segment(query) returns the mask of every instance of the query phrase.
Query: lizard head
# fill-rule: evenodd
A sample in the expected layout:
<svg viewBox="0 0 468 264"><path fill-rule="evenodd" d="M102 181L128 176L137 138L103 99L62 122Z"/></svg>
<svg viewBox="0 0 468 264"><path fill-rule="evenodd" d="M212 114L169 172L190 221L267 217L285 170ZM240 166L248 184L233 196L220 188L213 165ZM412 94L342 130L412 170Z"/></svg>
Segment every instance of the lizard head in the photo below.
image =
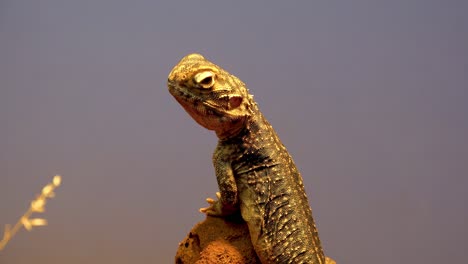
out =
<svg viewBox="0 0 468 264"><path fill-rule="evenodd" d="M220 138L231 136L239 132L250 115L254 103L252 98L243 82L237 78L213 63L205 59L202 55L196 54L191 54L184 57L171 71L168 78L168 85L169 91L182 106L192 117L200 125L210 130L214 130Z"/></svg>

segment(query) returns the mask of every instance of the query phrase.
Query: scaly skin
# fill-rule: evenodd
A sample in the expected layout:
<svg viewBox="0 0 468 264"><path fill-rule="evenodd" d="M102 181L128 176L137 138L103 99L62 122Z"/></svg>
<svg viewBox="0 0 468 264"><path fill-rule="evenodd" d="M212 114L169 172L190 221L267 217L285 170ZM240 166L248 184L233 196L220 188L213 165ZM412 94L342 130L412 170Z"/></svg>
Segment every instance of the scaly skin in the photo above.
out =
<svg viewBox="0 0 468 264"><path fill-rule="evenodd" d="M272 127L261 113L245 85L242 81L198 54L190 54L185 57L173 68L168 78L168 90L197 123L210 130L214 130L219 139L213 158L216 175L220 191L217 202L209 198L210 207L200 209L208 215L224 217L240 211L243 219L247 222L252 243L262 263L332 263L332 259L325 259L316 227L304 188L301 176L289 154Z"/></svg>

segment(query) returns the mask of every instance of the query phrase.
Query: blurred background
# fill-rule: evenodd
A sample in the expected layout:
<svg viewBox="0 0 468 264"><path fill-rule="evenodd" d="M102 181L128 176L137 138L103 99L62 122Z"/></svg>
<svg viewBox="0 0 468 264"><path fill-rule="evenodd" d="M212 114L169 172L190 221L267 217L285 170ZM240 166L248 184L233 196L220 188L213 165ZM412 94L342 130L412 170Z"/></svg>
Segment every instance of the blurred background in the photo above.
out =
<svg viewBox="0 0 468 264"><path fill-rule="evenodd" d="M304 4L281 1L236 1L231 3L162 1L58 0L1 0L0 5L0 226L15 223L42 188L57 173L64 177L55 199L49 200L45 213L36 215L50 220L48 226L18 233L0 254L0 264L85 263L172 263L178 244L193 226L205 218L198 210L218 190L210 158L217 141L215 135L196 124L167 92L166 81L171 68L187 53L198 52L237 76L245 82L292 155L302 173L326 254L341 263L463 263L468 253L468 77L468 1L408 0L380 1L310 1Z"/></svg>

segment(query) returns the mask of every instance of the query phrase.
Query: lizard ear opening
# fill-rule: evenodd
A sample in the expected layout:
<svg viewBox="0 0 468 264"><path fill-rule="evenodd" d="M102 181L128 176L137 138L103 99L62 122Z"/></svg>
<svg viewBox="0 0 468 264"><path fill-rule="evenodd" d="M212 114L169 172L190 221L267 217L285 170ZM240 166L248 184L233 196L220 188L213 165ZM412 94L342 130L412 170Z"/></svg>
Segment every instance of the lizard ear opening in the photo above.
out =
<svg viewBox="0 0 468 264"><path fill-rule="evenodd" d="M244 99L240 96L233 96L229 98L229 109L233 109L239 107L241 104L243 100Z"/></svg>
<svg viewBox="0 0 468 264"><path fill-rule="evenodd" d="M213 72L209 71L198 72L194 77L194 82L204 89L208 89L212 88L215 82L215 75Z"/></svg>

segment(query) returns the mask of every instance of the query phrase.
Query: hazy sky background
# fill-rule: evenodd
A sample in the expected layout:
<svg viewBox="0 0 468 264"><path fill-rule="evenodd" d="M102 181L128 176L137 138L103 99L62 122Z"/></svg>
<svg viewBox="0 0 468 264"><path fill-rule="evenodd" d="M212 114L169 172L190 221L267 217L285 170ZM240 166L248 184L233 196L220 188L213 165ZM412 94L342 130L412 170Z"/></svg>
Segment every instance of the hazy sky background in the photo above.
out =
<svg viewBox="0 0 468 264"><path fill-rule="evenodd" d="M178 244L193 226L205 217L197 211L218 190L210 158L216 142L215 135L196 124L167 92L166 81L171 68L187 53L198 52L241 78L248 86L302 172L326 254L343 264L438 263L463 263L468 257L468 1L402 0L309 1L301 4L291 1L234 1L227 3L212 1L130 1L0 0L0 226L14 223L41 189L56 174L63 174L63 184L42 215L49 220L49 226L18 234L0 255L0 264L93 263L172 263Z"/></svg>

